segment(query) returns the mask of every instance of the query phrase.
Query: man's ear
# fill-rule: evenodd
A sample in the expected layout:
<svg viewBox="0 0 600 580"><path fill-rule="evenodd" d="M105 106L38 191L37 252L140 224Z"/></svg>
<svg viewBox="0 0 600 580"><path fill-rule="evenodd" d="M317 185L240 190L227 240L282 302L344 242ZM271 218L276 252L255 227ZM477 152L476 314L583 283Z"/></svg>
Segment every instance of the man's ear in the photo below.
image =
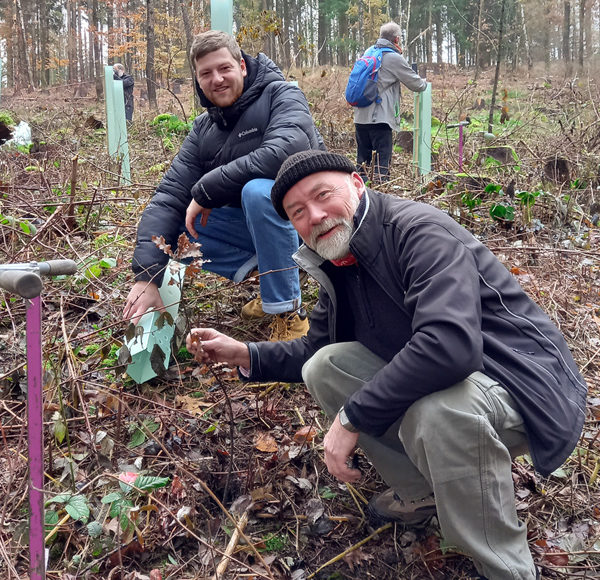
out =
<svg viewBox="0 0 600 580"><path fill-rule="evenodd" d="M362 178L357 172L353 172L351 176L352 181L354 185L356 188L359 198L362 198L363 195L366 188L366 187Z"/></svg>
<svg viewBox="0 0 600 580"><path fill-rule="evenodd" d="M247 69L245 61L243 58L241 58L240 63L240 67L242 71L242 76L245 77L247 76Z"/></svg>

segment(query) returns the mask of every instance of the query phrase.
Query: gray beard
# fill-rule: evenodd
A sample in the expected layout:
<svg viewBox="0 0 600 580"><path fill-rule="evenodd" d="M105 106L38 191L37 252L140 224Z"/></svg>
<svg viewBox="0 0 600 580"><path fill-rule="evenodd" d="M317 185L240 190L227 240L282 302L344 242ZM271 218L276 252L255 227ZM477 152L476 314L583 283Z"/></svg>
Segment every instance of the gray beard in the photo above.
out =
<svg viewBox="0 0 600 580"><path fill-rule="evenodd" d="M350 240L354 232L354 224L349 220L331 218L326 220L313 231L307 245L325 260L337 260L346 256L350 250L349 246ZM326 239L318 240L319 234L327 231L340 223L343 227L338 229L333 235Z"/></svg>

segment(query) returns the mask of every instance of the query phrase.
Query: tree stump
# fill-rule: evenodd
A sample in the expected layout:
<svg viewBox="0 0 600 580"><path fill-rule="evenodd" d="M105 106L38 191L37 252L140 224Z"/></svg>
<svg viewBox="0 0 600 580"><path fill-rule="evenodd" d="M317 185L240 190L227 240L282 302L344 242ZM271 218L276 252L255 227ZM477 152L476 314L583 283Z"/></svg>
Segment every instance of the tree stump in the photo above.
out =
<svg viewBox="0 0 600 580"><path fill-rule="evenodd" d="M546 159L543 170L543 174L546 179L555 183L559 184L571 181L571 170L569 161L567 159L557 156Z"/></svg>

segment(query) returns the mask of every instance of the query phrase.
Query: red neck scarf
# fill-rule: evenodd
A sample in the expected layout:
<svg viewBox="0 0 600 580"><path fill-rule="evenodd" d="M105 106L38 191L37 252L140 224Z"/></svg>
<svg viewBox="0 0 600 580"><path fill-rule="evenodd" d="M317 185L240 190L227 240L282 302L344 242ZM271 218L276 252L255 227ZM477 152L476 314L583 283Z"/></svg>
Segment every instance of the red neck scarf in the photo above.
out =
<svg viewBox="0 0 600 580"><path fill-rule="evenodd" d="M340 267L353 265L357 263L357 259L356 258L352 253L348 253L346 256L340 259L336 260L331 260L332 263L336 266Z"/></svg>

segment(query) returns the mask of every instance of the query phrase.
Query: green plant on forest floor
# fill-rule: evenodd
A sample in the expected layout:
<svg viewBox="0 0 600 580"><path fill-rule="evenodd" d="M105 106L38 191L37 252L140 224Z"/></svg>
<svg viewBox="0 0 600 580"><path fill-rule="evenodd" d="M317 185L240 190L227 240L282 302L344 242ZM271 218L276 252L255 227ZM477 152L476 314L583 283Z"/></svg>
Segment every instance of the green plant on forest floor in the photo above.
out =
<svg viewBox="0 0 600 580"><path fill-rule="evenodd" d="M185 122L180 119L175 114L166 114L158 114L151 122L151 124L155 129L156 134L162 138L163 146L167 152L174 150L175 146L173 142L173 137L176 135L186 135L191 129L193 121Z"/></svg>
<svg viewBox="0 0 600 580"><path fill-rule="evenodd" d="M145 512L156 511L156 507L152 504L151 492L157 489L165 487L170 483L170 478L145 475L140 473L123 472L118 475L118 490L109 492L100 499L100 503L109 505L107 517L117 521L121 543L127 543L135 533L143 537L138 525L140 513ZM92 511L103 512L90 509L90 499L81 493L64 492L54 496L46 502L45 522L48 541L52 540L59 531L60 525L69 518L87 525L87 533L92 538L96 538L104 533L103 523L110 523L96 520L89 521Z"/></svg>

